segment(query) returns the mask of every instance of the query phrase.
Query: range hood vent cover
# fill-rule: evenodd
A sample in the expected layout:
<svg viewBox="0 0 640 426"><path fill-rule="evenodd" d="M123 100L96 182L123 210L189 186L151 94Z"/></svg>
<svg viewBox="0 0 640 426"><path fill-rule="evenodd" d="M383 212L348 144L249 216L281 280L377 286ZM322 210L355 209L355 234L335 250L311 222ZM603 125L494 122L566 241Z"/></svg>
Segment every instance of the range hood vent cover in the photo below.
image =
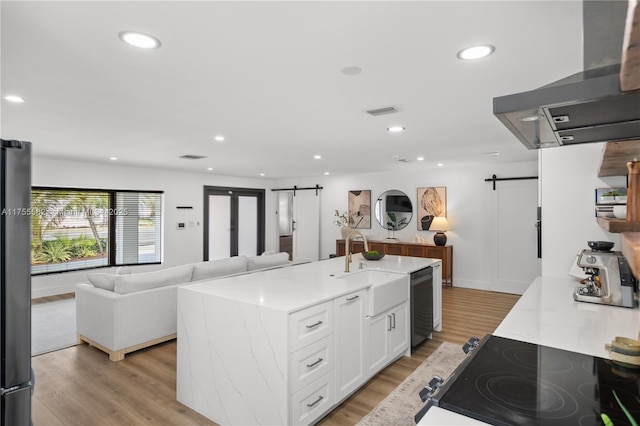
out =
<svg viewBox="0 0 640 426"><path fill-rule="evenodd" d="M640 138L640 91L621 92L619 84L619 64L582 72L552 85L528 92L494 98L494 114L527 148L531 149L583 143L631 140Z"/></svg>
<svg viewBox="0 0 640 426"><path fill-rule="evenodd" d="M638 13L632 12L631 2L627 11L626 2L606 1L584 1L583 2L583 43L584 71L532 91L493 98L494 115L529 149L596 142L614 142L640 139L640 90L621 91L620 80L621 57L624 31L629 32L635 24L632 18L625 29L625 16L629 14L637 19ZM631 45L638 44L635 39L627 41Z"/></svg>

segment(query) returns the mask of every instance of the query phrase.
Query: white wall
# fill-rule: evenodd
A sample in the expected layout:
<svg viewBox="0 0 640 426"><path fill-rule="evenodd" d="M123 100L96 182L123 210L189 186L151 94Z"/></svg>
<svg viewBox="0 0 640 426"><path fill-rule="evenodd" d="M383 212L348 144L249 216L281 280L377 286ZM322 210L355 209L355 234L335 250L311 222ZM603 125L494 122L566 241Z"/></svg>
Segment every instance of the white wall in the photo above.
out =
<svg viewBox="0 0 640 426"><path fill-rule="evenodd" d="M398 173L380 173L281 180L274 183L266 180L126 167L114 165L78 163L69 161L34 158L33 185L120 189L165 190L165 222L164 267L202 260L203 185L266 188L266 250L277 250L276 193L268 189L290 187L323 186L321 193L321 224L320 258L326 258L335 251L335 240L341 237L339 230L332 222L334 209L347 211L348 190L371 189L372 204L382 192L391 189L403 190L415 204L417 187L442 186L447 187L447 214L452 230L447 232L448 243L454 247L454 282L456 286L487 289L488 265L496 259L489 259L486 243L492 236L489 200L491 192L491 184L483 181L493 174L503 177L538 175L538 163L489 164L455 168L441 168ZM588 144L541 150L539 167L543 213L543 250L542 275L565 276L577 251L586 247L587 240L609 240L619 245L618 235L606 233L597 225L594 215L595 187L626 186L625 177L598 178L597 173L603 144ZM70 292L75 284L85 281L86 271L33 277L33 297ZM418 230L414 216L408 227L395 234L400 240L411 241L417 233L431 241L433 232ZM388 234L372 217L372 229L362 231L370 238L383 240ZM200 222L198 227L177 231L174 224L178 222ZM192 205L194 210L176 210L176 205ZM140 266L138 270L157 269L157 266Z"/></svg>
<svg viewBox="0 0 640 426"><path fill-rule="evenodd" d="M505 164L488 164L454 168L436 168L427 170L390 173L377 173L346 176L326 176L318 178L296 179L283 180L276 182L276 187L311 187L318 184L324 188L321 192L321 237L320 258L328 258L330 253L335 253L335 240L341 238L339 229L333 223L335 209L346 211L348 207L348 190L371 190L372 206L372 227L361 231L370 239L383 239L387 237L387 231L376 222L373 211L375 201L382 192L392 189L400 190L406 193L414 204L414 216L406 228L396 232L396 237L404 241L411 241L417 233L432 242L434 232L417 230L415 211L417 187L442 186L447 187L447 216L452 230L447 233L448 239L447 244L453 246L453 269L454 285L473 288L488 288L489 273L488 266L494 259L490 259L486 244L493 231L490 218L492 185L484 180L495 174L500 177L537 176L538 172L537 162Z"/></svg>
<svg viewBox="0 0 640 426"><path fill-rule="evenodd" d="M598 178L597 174L602 155L603 143L594 143L545 149L540 151L540 167L541 185L543 245L542 275L566 277L578 251L588 248L587 241L594 240L612 241L616 244L613 250L620 250L618 235L605 231L597 224L595 216L595 188L626 187L626 177L614 177Z"/></svg>
<svg viewBox="0 0 640 426"><path fill-rule="evenodd" d="M203 261L203 186L224 186L266 189L266 243L265 250L277 250L275 235L275 208L272 202L272 181L261 179L240 178L201 173L193 173L129 167L109 164L96 164L39 158L33 158L32 176L32 185L43 186L108 189L164 190L164 226L163 265L134 266L135 271L158 269L186 263ZM86 271L81 271L32 277L32 298L72 292L76 283L86 282ZM176 229L176 222L194 222L194 226L181 230ZM178 210L175 206L193 206L193 210Z"/></svg>

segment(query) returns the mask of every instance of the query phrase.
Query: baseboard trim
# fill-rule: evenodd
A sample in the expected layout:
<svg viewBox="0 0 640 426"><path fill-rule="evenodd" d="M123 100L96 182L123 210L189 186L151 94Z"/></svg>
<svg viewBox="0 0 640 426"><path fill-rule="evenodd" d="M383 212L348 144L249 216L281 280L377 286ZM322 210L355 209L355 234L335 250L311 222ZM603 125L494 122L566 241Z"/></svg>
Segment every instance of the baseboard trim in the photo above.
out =
<svg viewBox="0 0 640 426"><path fill-rule="evenodd" d="M32 288L31 294L31 298L34 299L51 296L53 296L71 293L75 293L75 284L64 284L66 285L36 289Z"/></svg>

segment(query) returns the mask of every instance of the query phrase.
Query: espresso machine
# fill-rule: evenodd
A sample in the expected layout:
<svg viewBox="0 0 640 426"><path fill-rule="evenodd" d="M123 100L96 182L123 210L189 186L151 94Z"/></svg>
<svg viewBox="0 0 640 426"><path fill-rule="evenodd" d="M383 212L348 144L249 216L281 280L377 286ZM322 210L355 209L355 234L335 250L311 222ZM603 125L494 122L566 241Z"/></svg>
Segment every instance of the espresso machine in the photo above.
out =
<svg viewBox="0 0 640 426"><path fill-rule="evenodd" d="M611 251L614 243L598 241L588 241L589 249L582 250L577 254L575 265L583 270L585 277L580 281L581 285L577 286L573 297L577 301L612 305L631 308L635 306L635 297L637 282L632 274L626 258L619 251Z"/></svg>

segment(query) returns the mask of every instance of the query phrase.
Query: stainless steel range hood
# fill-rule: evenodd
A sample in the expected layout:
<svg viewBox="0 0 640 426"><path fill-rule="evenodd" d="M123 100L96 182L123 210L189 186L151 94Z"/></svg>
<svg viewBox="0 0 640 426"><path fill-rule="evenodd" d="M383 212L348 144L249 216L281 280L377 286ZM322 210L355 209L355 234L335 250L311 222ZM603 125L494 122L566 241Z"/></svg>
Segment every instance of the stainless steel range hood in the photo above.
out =
<svg viewBox="0 0 640 426"><path fill-rule="evenodd" d="M620 91L620 62L627 2L611 1L584 1L583 6L584 46L584 71L532 91L494 98L494 114L527 148L532 149L574 144L640 139L640 90Z"/></svg>

